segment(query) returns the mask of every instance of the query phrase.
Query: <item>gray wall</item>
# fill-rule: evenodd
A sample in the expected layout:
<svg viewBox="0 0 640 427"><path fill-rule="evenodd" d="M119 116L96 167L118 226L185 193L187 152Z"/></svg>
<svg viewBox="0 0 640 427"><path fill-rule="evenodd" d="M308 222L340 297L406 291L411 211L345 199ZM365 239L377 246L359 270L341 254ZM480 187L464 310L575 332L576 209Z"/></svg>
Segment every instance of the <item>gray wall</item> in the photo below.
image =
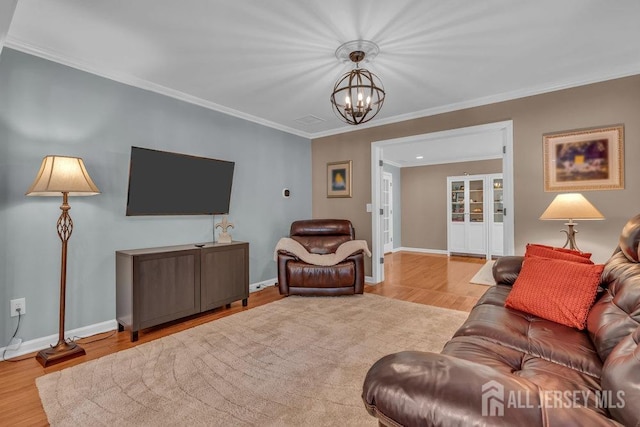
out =
<svg viewBox="0 0 640 427"><path fill-rule="evenodd" d="M405 237L403 241L405 247L444 251L448 250L447 237L447 201L449 200L447 186L447 176L462 176L465 172L471 175L477 174L498 173L502 172L502 159L487 160L402 168L402 232Z"/></svg>
<svg viewBox="0 0 640 427"><path fill-rule="evenodd" d="M292 220L311 217L311 145L309 140L157 94L138 89L5 48L0 61L0 308L0 346L5 345L15 327L15 320L9 317L9 299L26 297L27 312L19 334L25 341L57 333L60 247L55 225L60 212L61 197L24 197L45 155L56 154L83 157L89 173L102 192L99 196L69 198L75 229L69 243L67 317L66 328L71 329L115 319L114 252L119 249L139 248L207 241L212 240L213 222L211 216L125 217L130 146L137 146L236 161L229 220L236 225L231 231L234 239L250 242L250 281L254 283L276 277L276 267L271 256L277 240L286 235ZM284 199L280 193L285 186L292 190L292 198Z"/></svg>
<svg viewBox="0 0 640 427"><path fill-rule="evenodd" d="M392 203L393 207L393 248L396 249L402 246L402 189L401 168L384 162L383 167L383 171L392 174L393 190L393 199Z"/></svg>

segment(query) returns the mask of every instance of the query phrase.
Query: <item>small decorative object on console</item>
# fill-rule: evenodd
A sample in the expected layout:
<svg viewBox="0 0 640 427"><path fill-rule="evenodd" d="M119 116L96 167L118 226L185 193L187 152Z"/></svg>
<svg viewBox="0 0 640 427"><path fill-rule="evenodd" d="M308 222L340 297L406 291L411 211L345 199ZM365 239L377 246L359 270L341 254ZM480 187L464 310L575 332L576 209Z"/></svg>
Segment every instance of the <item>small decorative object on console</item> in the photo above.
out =
<svg viewBox="0 0 640 427"><path fill-rule="evenodd" d="M217 242L218 243L231 243L232 239L231 235L227 231L229 227L234 228L234 224L227 221L227 217L225 216L221 222L215 224L215 228L220 228L223 230L222 231L218 237Z"/></svg>

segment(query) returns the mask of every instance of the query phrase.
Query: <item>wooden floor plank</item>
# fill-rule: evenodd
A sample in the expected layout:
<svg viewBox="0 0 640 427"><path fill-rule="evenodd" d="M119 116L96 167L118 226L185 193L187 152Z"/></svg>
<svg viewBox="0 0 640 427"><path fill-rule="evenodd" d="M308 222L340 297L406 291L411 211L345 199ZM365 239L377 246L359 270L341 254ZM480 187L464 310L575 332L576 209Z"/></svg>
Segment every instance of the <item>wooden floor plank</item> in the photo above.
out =
<svg viewBox="0 0 640 427"><path fill-rule="evenodd" d="M131 343L127 332L118 333L114 332L98 335L78 340L88 353L81 357L46 368L42 368L35 359L34 354L19 357L17 362L0 362L0 426L48 426L47 418L40 401L35 381L37 377L113 353L236 313L275 301L281 298L276 287L270 287L250 295L248 307L242 307L240 302L235 303L228 309L222 308L175 323L145 330L136 343ZM464 311L469 311L478 299L486 290L486 286L470 284L469 281L485 262L476 258L452 257L405 252L398 252L385 256L385 281L375 285L365 285L365 292L385 296L391 298Z"/></svg>

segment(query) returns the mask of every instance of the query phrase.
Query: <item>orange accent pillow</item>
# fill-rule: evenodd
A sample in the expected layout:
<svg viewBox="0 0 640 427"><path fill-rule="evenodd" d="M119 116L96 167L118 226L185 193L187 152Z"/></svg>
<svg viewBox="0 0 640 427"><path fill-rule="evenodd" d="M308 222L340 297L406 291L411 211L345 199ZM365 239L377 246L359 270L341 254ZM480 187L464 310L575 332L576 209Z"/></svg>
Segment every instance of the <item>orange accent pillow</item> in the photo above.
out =
<svg viewBox="0 0 640 427"><path fill-rule="evenodd" d="M586 327L586 322L590 308L594 304L604 265L600 264L586 264L554 259L534 257L524 259L521 270L505 302L505 306L511 308L535 315L539 317L582 330Z"/></svg>
<svg viewBox="0 0 640 427"><path fill-rule="evenodd" d="M592 254L564 248L560 248L538 244L527 244L526 248L525 257L542 257L546 258L557 259L588 264L594 264L590 259Z"/></svg>

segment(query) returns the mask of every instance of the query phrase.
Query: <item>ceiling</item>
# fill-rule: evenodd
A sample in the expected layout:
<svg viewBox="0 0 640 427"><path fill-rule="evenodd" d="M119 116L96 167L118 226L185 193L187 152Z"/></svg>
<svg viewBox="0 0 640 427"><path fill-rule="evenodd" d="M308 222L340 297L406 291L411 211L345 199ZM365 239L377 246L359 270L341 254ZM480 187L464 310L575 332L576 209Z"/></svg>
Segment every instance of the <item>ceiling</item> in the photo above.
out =
<svg viewBox="0 0 640 427"><path fill-rule="evenodd" d="M164 94L308 138L312 138L560 89L640 73L640 2L636 0L482 0L237 0L19 0L4 45L138 87ZM379 44L380 54L365 67L379 76L388 94L381 112L369 123L356 127L342 123L334 114L328 98L335 82L351 66L339 62L333 54L340 44L355 39L367 39Z"/></svg>
<svg viewBox="0 0 640 427"><path fill-rule="evenodd" d="M410 167L441 164L446 164L480 160L499 159L503 157L504 134L502 128L494 128L486 129L481 125L452 131L444 131L423 135L417 135L399 139L398 143L394 143L384 146L382 156L384 162L399 167Z"/></svg>

